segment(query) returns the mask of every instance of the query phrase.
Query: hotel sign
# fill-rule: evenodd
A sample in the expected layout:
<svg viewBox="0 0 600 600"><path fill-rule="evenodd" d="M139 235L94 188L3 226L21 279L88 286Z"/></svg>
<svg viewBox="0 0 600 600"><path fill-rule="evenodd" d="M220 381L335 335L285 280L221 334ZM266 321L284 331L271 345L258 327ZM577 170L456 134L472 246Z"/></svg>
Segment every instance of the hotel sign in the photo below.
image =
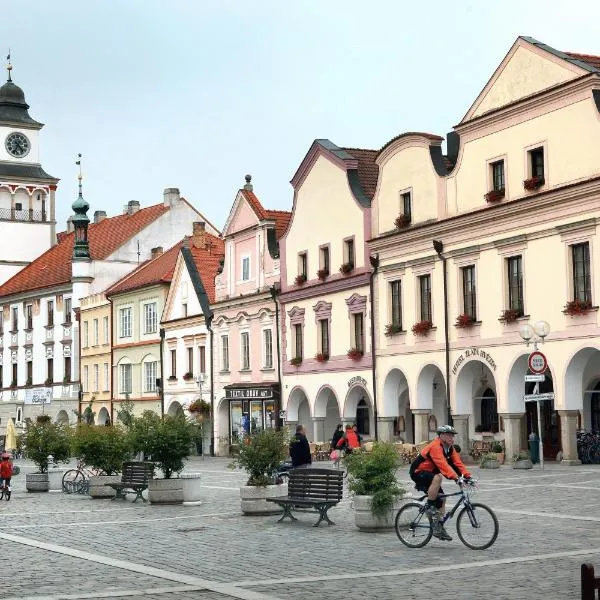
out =
<svg viewBox="0 0 600 600"><path fill-rule="evenodd" d="M452 374L455 376L460 366L467 358L476 357L483 361L487 362L491 370L495 371L497 366L495 362L489 353L476 347L471 348L467 349L462 353L458 357L452 369Z"/></svg>
<svg viewBox="0 0 600 600"><path fill-rule="evenodd" d="M25 392L25 404L32 405L39 405L50 404L52 399L52 388L48 387L44 387L40 388L26 389Z"/></svg>
<svg viewBox="0 0 600 600"><path fill-rule="evenodd" d="M226 399L236 399L240 400L249 399L267 399L273 397L273 389L269 387L267 388L243 388L225 389L225 395Z"/></svg>

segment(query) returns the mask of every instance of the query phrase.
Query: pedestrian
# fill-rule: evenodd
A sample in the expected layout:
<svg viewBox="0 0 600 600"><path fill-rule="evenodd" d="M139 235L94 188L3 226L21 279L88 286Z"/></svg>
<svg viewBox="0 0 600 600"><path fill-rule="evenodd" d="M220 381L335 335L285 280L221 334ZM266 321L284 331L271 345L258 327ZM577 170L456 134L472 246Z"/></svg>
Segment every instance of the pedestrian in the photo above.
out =
<svg viewBox="0 0 600 600"><path fill-rule="evenodd" d="M344 449L347 453L351 453L355 449L360 448L360 444L357 433L355 432L350 424L346 425L344 436L337 442L337 449Z"/></svg>
<svg viewBox="0 0 600 600"><path fill-rule="evenodd" d="M362 443L362 436L359 434L357 425L353 423L352 428L352 429L356 435L359 443L359 447Z"/></svg>
<svg viewBox="0 0 600 600"><path fill-rule="evenodd" d="M337 448L337 443L344 435L343 429L343 425L342 424L338 424L335 431L334 431L330 445L331 449L333 450Z"/></svg>
<svg viewBox="0 0 600 600"><path fill-rule="evenodd" d="M293 468L304 467L309 467L312 463L312 458L309 445L304 426L300 424L296 428L296 432L290 443L289 450Z"/></svg>
<svg viewBox="0 0 600 600"><path fill-rule="evenodd" d="M1 453L0 472L0 484L4 489L5 491L10 493L10 486L11 480L13 473L13 466L11 460L11 456L6 452Z"/></svg>

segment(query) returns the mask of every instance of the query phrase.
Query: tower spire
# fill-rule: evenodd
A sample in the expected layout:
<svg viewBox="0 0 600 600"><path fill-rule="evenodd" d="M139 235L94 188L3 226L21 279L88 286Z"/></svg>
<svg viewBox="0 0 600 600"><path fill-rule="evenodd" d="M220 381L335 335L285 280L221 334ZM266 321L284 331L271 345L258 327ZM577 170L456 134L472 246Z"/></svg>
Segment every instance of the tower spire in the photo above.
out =
<svg viewBox="0 0 600 600"><path fill-rule="evenodd" d="M89 219L86 212L89 210L89 205L83 197L82 190L82 155L79 153L75 164L79 167L78 180L78 197L73 204L72 208L75 214L71 218L74 228L75 238L74 242L73 255L73 260L80 260L89 261L90 257L88 235L88 229Z"/></svg>
<svg viewBox="0 0 600 600"><path fill-rule="evenodd" d="M13 69L11 62L11 54L10 47L6 59L7 59L7 63L6 70L7 68L8 77L7 81L12 83L11 75L12 67Z"/></svg>

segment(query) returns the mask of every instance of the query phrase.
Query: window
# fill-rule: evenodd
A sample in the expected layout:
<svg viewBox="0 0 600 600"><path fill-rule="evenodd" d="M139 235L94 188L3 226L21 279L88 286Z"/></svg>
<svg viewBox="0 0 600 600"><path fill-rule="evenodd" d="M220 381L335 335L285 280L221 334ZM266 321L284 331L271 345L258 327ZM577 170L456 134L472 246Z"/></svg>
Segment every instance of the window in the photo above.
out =
<svg viewBox="0 0 600 600"><path fill-rule="evenodd" d="M0 388L4 387L3 380L3 365L0 365Z"/></svg>
<svg viewBox="0 0 600 600"><path fill-rule="evenodd" d="M155 303L144 304L144 333L147 334L155 333L157 330L157 304Z"/></svg>
<svg viewBox="0 0 600 600"><path fill-rule="evenodd" d="M303 359L303 345L302 324L294 324L294 347L295 351L294 358Z"/></svg>
<svg viewBox="0 0 600 600"><path fill-rule="evenodd" d="M241 355L242 360L241 361L242 365L241 370L250 370L250 355L249 332L241 332L241 347L242 357Z"/></svg>
<svg viewBox="0 0 600 600"><path fill-rule="evenodd" d="M572 256L573 295L573 299L583 302L592 302L591 293L590 259L589 248L589 243L585 242L571 246Z"/></svg>
<svg viewBox="0 0 600 600"><path fill-rule="evenodd" d="M156 392L157 366L157 361L152 361L150 362L144 362L144 392L151 393Z"/></svg>
<svg viewBox="0 0 600 600"><path fill-rule="evenodd" d="M107 316L103 317L103 343L105 344L109 344L109 318L110 317Z"/></svg>
<svg viewBox="0 0 600 600"><path fill-rule="evenodd" d="M354 239L349 239L344 241L344 263L350 265L354 267L355 260L354 245Z"/></svg>
<svg viewBox="0 0 600 600"><path fill-rule="evenodd" d="M4 317L3 312L0 308L0 335L3 335L4 333Z"/></svg>
<svg viewBox="0 0 600 600"><path fill-rule="evenodd" d="M363 313L356 313L352 315L353 320L354 336L354 348L364 353L364 317Z"/></svg>
<svg viewBox="0 0 600 600"><path fill-rule="evenodd" d="M430 274L419 276L420 321L432 321L431 289L431 276Z"/></svg>
<svg viewBox="0 0 600 600"><path fill-rule="evenodd" d="M33 370L33 364L31 360L26 362L26 367L27 371L26 380L26 385L30 385L32 384Z"/></svg>
<svg viewBox="0 0 600 600"><path fill-rule="evenodd" d="M461 268L462 276L463 308L463 313L476 321L476 296L475 273L475 267L472 265Z"/></svg>
<svg viewBox="0 0 600 600"><path fill-rule="evenodd" d="M120 364L120 394L131 394L132 388L132 364Z"/></svg>
<svg viewBox="0 0 600 600"><path fill-rule="evenodd" d="M89 390L89 368L86 364L83 368L83 379L82 384L83 392L88 392Z"/></svg>
<svg viewBox="0 0 600 600"><path fill-rule="evenodd" d="M83 326L83 347L86 348L89 346L89 325L88 321L84 321Z"/></svg>
<svg viewBox="0 0 600 600"><path fill-rule="evenodd" d="M122 338L127 337L131 337L132 333L132 311L131 307L126 307L119 310L120 336Z"/></svg>
<svg viewBox="0 0 600 600"><path fill-rule="evenodd" d="M264 368L269 369L273 367L273 352L272 333L272 329L266 329L263 331L264 347Z"/></svg>
<svg viewBox="0 0 600 600"><path fill-rule="evenodd" d="M109 365L108 363L104 363L103 367L104 375L104 385L103 387L104 391L109 391L109 380L110 374L109 369Z"/></svg>
<svg viewBox="0 0 600 600"><path fill-rule="evenodd" d="M94 344L96 347L99 343L99 320L94 318L93 322L93 326Z"/></svg>
<svg viewBox="0 0 600 600"><path fill-rule="evenodd" d="M529 154L530 161L531 177L536 177L544 180L544 152L542 147L530 151Z"/></svg>
<svg viewBox="0 0 600 600"><path fill-rule="evenodd" d="M482 431L491 431L498 430L499 420L497 410L497 403L496 396L492 389L487 388L482 395L481 402L481 427Z"/></svg>
<svg viewBox="0 0 600 600"><path fill-rule="evenodd" d="M402 317L401 294L401 280L398 280L390 282L391 310L391 323L396 329L402 330Z"/></svg>
<svg viewBox="0 0 600 600"><path fill-rule="evenodd" d="M12 373L11 386L15 387L16 385L17 387L18 375L18 367L17 363L13 363L12 366Z"/></svg>
<svg viewBox="0 0 600 600"><path fill-rule="evenodd" d="M182 303L182 317L184 317L184 318L188 316L188 307L187 303Z"/></svg>
<svg viewBox="0 0 600 600"><path fill-rule="evenodd" d="M492 189L495 191L503 191L505 188L504 163L504 161L498 161L491 164L492 176Z"/></svg>
<svg viewBox="0 0 600 600"><path fill-rule="evenodd" d="M176 349L171 349L170 352L171 373L170 378L176 379L177 375L176 376L177 371L176 356Z"/></svg>
<svg viewBox="0 0 600 600"><path fill-rule="evenodd" d="M98 393L99 389L99 365L94 363L93 368L93 391Z"/></svg>
<svg viewBox="0 0 600 600"><path fill-rule="evenodd" d="M403 215L406 217L408 222L410 222L412 218L411 201L411 195L410 191L405 193L401 194L401 198Z"/></svg>
<svg viewBox="0 0 600 600"><path fill-rule="evenodd" d="M66 383L71 381L71 357L65 357L64 360L64 382Z"/></svg>
<svg viewBox="0 0 600 600"><path fill-rule="evenodd" d="M318 323L319 325L319 333L320 353L328 357L329 357L330 353L329 327L329 319L320 319Z"/></svg>
<svg viewBox="0 0 600 600"><path fill-rule="evenodd" d="M242 258L242 281L248 281L250 278L250 258L249 256L245 256L243 257Z"/></svg>
<svg viewBox="0 0 600 600"><path fill-rule="evenodd" d="M206 350L205 346L201 346L198 348L199 352L199 369L201 374L205 374L206 372Z"/></svg>
<svg viewBox="0 0 600 600"><path fill-rule="evenodd" d="M303 275L303 276L307 277L308 270L307 257L307 253L300 253L298 257L298 271L299 275Z"/></svg>
<svg viewBox="0 0 600 600"><path fill-rule="evenodd" d="M69 325L72 321L71 313L72 309L72 299L70 298L65 298L64 303L64 323Z"/></svg>
<svg viewBox="0 0 600 600"><path fill-rule="evenodd" d="M524 312L523 289L522 256L515 256L507 259L508 293L508 309L518 311L518 316L523 316Z"/></svg>
<svg viewBox="0 0 600 600"><path fill-rule="evenodd" d="M229 351L228 336L224 334L221 338L221 347L222 371L229 371Z"/></svg>
<svg viewBox="0 0 600 600"><path fill-rule="evenodd" d="M187 361L188 365L187 372L191 374L195 373L194 372L194 364L193 355L194 351L193 347L188 347L187 350Z"/></svg>
<svg viewBox="0 0 600 600"><path fill-rule="evenodd" d="M329 247L325 246L320 248L320 269L324 271L328 274L330 273L330 262Z"/></svg>
<svg viewBox="0 0 600 600"><path fill-rule="evenodd" d="M47 381L51 383L54 381L54 371L53 360L54 359L51 358L47 359Z"/></svg>
<svg viewBox="0 0 600 600"><path fill-rule="evenodd" d="M18 307L13 307L11 310L12 319L11 320L12 327L11 331L15 332L18 331Z"/></svg>
<svg viewBox="0 0 600 600"><path fill-rule="evenodd" d="M50 299L47 303L47 326L50 327L54 326L54 301Z"/></svg>
<svg viewBox="0 0 600 600"><path fill-rule="evenodd" d="M33 310L32 304L27 304L26 307L26 329L30 330L33 328L32 321L32 316L33 318L32 312L32 308Z"/></svg>

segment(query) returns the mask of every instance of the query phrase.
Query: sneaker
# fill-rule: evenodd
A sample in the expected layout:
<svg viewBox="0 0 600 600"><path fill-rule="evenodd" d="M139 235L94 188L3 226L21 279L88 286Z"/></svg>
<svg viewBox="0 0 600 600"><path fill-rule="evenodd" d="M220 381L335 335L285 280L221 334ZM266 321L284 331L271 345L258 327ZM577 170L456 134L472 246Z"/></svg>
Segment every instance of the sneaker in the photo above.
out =
<svg viewBox="0 0 600 600"><path fill-rule="evenodd" d="M452 541L453 538L449 535L442 524L438 521L432 521L432 535L437 538L443 541Z"/></svg>

